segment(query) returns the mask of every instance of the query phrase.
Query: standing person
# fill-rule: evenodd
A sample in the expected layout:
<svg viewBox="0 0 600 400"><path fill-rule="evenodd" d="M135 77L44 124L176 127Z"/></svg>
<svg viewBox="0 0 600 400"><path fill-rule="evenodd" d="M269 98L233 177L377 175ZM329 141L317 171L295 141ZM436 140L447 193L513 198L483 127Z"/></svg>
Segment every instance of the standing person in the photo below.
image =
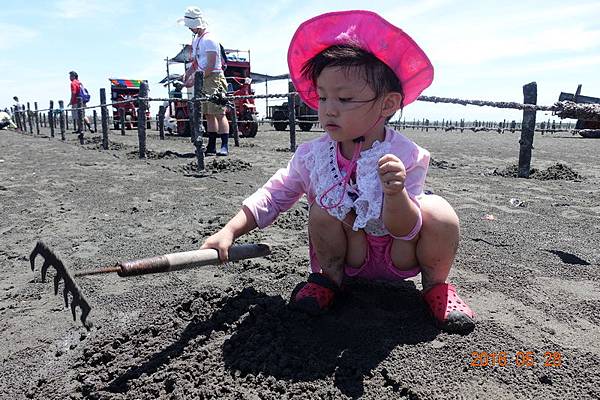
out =
<svg viewBox="0 0 600 400"><path fill-rule="evenodd" d="M325 313L333 304L346 277L395 281L421 274L424 300L441 328L452 333L467 333L474 329L474 313L458 295L454 286L446 282L459 244L459 219L450 204L440 196L423 194L423 188L430 158L429 152L385 124L398 111L415 100L433 81L433 67L426 55L407 34L378 15L367 11L344 11L320 15L301 24L292 39L288 52L288 63L292 82L304 102L318 111L319 121L326 131L323 136L299 146L286 167L276 172L265 185L244 201L242 209L219 231L208 238L201 247L217 249L222 261L227 261L229 249L235 239L257 227L265 228L306 194L310 205L308 226L311 273L306 282L299 283L291 294L290 306L311 314Z"/></svg>
<svg viewBox="0 0 600 400"><path fill-rule="evenodd" d="M81 98L81 90L82 86L78 78L78 74L74 71L70 71L69 76L71 83L70 82L71 97L70 101L68 105L73 108L77 108L78 104L78 99ZM83 113L83 120L90 132L94 133L95 131L92 129L89 118L85 114L85 109L81 110L77 110L77 113ZM83 128L78 126L73 133L80 133ZM86 107L87 102L82 99L82 107ZM77 122L74 122L74 125L77 126Z"/></svg>
<svg viewBox="0 0 600 400"><path fill-rule="evenodd" d="M13 107L12 112L13 121L16 123L18 118L20 117L21 107L19 100L17 96L13 96L14 103Z"/></svg>
<svg viewBox="0 0 600 400"><path fill-rule="evenodd" d="M186 26L195 34L192 44L192 65L186 72L185 80L187 88L193 86L193 76L196 71L201 71L203 75L203 92L208 95L219 93L226 96L227 84L223 69L224 61L221 56L220 44L208 30L208 25L200 9L196 7L188 7L183 18L177 20ZM228 150L229 124L225 114L225 106L218 105L210 102L203 102L202 107L202 112L207 122L207 132L209 139L205 154L210 155L228 156ZM218 135L221 140L221 149L216 152L216 140Z"/></svg>

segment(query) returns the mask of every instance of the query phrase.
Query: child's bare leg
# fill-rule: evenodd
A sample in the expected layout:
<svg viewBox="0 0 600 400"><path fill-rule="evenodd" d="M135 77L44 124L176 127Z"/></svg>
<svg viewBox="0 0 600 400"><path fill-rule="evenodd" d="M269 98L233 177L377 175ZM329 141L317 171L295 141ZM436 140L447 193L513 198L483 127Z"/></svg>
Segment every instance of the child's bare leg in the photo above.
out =
<svg viewBox="0 0 600 400"><path fill-rule="evenodd" d="M418 236L411 240L405 240L395 239L392 244L390 251L390 257L394 266L398 269L403 271L415 268L418 264L416 256L416 244L419 237Z"/></svg>
<svg viewBox="0 0 600 400"><path fill-rule="evenodd" d="M367 253L367 243L366 234L363 229L361 229L354 231L352 227L356 218L354 211L350 211L342 223L347 240L346 259L346 265L353 268L359 268L364 264Z"/></svg>
<svg viewBox="0 0 600 400"><path fill-rule="evenodd" d="M421 209L423 222L416 248L416 256L421 269L423 288L425 290L439 283L445 283L454 260L458 248L460 232L458 217L450 204L440 196L429 195L423 197L421 201Z"/></svg>
<svg viewBox="0 0 600 400"><path fill-rule="evenodd" d="M361 266L366 254L366 240L363 232L355 232L344 223L332 216L325 210L314 204L310 207L309 216L309 222L308 227L311 244L324 274L340 286L344 275L344 266L349 260L351 266ZM361 234L364 243L361 244Z"/></svg>

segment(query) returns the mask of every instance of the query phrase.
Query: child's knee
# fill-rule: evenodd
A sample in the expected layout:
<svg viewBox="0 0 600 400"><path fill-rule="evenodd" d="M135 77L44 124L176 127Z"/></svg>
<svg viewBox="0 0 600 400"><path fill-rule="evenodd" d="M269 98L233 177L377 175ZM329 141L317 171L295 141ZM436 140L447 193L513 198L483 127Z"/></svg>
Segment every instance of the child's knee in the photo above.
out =
<svg viewBox="0 0 600 400"><path fill-rule="evenodd" d="M421 234L431 231L438 232L444 232L448 234L454 234L458 235L460 225L458 216L451 205L442 197L434 195L427 195L421 201L421 208L423 223Z"/></svg>
<svg viewBox="0 0 600 400"><path fill-rule="evenodd" d="M332 224L340 224L339 220L332 216L325 210L320 207L315 203L310 206L309 213L309 225L314 226L319 226L323 227L332 226Z"/></svg>

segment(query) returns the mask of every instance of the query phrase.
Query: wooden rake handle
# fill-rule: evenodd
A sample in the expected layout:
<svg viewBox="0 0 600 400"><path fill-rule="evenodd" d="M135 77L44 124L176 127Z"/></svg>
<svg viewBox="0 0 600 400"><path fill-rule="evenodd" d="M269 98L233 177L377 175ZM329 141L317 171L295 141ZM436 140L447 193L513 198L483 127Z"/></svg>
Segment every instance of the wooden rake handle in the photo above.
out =
<svg viewBox="0 0 600 400"><path fill-rule="evenodd" d="M119 262L111 272L115 272L122 277L156 273L167 272L209 265L219 265L220 261L217 250L211 249L198 250L168 254L144 259L129 261ZM229 249L229 261L236 261L251 258L261 257L271 254L270 246L266 244L242 244L233 246Z"/></svg>

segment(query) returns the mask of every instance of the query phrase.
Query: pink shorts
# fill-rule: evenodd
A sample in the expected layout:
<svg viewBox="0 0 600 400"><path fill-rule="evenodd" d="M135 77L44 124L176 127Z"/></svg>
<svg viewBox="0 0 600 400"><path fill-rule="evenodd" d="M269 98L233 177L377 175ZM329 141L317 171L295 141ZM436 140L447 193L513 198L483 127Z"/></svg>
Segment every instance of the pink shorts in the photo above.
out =
<svg viewBox="0 0 600 400"><path fill-rule="evenodd" d="M420 268L416 267L409 270L400 270L394 266L391 257L391 248L394 238L388 235L384 236L375 236L367 234L367 252L365 261L362 266L356 268L345 266L345 275L351 277L358 277L369 280L399 281L415 276L420 273ZM311 244L309 242L309 247L311 267L312 272L321 272L321 268Z"/></svg>

